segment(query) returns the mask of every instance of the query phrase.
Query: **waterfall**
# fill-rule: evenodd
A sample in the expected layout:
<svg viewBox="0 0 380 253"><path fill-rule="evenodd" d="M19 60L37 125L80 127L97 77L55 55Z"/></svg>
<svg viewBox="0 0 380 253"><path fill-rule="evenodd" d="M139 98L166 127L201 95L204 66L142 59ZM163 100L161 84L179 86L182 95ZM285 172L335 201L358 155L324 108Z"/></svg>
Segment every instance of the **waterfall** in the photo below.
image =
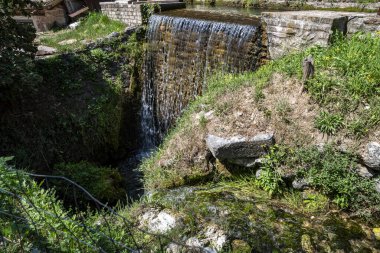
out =
<svg viewBox="0 0 380 253"><path fill-rule="evenodd" d="M153 148L160 142L165 134L188 104L205 90L207 77L216 71L229 72L235 73L255 69L257 65L260 49L260 30L257 26L244 24L219 22L182 17L177 17L161 15L153 15L149 21L147 34L148 46L144 67L145 79L143 86L141 122L145 148Z"/></svg>

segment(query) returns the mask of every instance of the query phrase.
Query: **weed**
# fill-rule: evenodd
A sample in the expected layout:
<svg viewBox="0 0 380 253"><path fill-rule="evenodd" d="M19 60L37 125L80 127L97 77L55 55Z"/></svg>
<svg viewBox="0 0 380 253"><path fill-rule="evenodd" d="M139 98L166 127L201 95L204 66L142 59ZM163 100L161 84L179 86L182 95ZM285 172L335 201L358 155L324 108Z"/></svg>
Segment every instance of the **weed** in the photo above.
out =
<svg viewBox="0 0 380 253"><path fill-rule="evenodd" d="M278 115L284 122L289 123L288 115L292 110L292 109L288 101L286 100L281 100L277 102L275 106L275 109Z"/></svg>
<svg viewBox="0 0 380 253"><path fill-rule="evenodd" d="M312 191L299 192L299 191L290 190L284 193L284 199L288 205L289 205L298 210L308 213L312 213L322 211L327 209L329 201L328 197L320 193Z"/></svg>
<svg viewBox="0 0 380 253"><path fill-rule="evenodd" d="M337 114L331 114L325 111L323 111L316 117L315 122L315 127L325 134L332 135L337 133L339 129L343 127L343 118L341 115Z"/></svg>
<svg viewBox="0 0 380 253"><path fill-rule="evenodd" d="M142 20L142 24L147 25L149 21L149 19L154 13L162 11L161 10L161 8L159 4L155 3L145 3L141 5Z"/></svg>
<svg viewBox="0 0 380 253"><path fill-rule="evenodd" d="M199 123L202 128L205 128L207 125L208 120L207 119L203 113L200 117L199 122Z"/></svg>
<svg viewBox="0 0 380 253"><path fill-rule="evenodd" d="M283 190L284 183L278 171L278 167L279 168L283 162L286 155L283 149L279 148L278 146L271 147L269 153L264 157L265 161L261 169L260 174L256 183L271 195L281 194Z"/></svg>

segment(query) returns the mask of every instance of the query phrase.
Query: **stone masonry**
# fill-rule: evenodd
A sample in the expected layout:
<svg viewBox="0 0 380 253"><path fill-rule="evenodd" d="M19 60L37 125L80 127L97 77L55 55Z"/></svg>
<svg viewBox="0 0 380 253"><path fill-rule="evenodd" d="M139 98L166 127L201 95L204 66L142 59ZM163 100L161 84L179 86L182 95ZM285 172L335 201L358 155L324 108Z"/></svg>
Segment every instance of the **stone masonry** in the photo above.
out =
<svg viewBox="0 0 380 253"><path fill-rule="evenodd" d="M131 2L100 2L102 13L106 15L112 19L121 21L125 23L129 26L137 26L142 25L142 21L141 4L139 4Z"/></svg>
<svg viewBox="0 0 380 253"><path fill-rule="evenodd" d="M346 12L320 11L291 11L287 12L266 12L262 13L263 25L266 31L269 55L273 60L293 51L297 51L313 45L327 46L334 31L339 31L349 35L358 31L371 32L375 32L380 31L380 17L375 14Z"/></svg>

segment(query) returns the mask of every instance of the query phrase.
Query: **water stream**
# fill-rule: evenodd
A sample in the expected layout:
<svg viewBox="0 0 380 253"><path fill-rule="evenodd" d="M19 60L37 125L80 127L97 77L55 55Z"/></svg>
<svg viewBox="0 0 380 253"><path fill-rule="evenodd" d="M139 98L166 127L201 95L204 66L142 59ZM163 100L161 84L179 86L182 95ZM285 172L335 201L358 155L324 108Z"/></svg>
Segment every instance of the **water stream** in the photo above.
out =
<svg viewBox="0 0 380 253"><path fill-rule="evenodd" d="M146 77L143 85L142 104L142 120L141 124L145 149L150 149L156 147L190 102L203 93L207 86L206 82L207 78L218 70L222 72L231 72L236 73L248 70L253 70L257 67L259 55L261 48L261 40L260 27L257 19L250 17L241 18L234 16L228 16L215 13L180 10L158 15L153 15L150 19L147 33L148 47L144 72Z"/></svg>

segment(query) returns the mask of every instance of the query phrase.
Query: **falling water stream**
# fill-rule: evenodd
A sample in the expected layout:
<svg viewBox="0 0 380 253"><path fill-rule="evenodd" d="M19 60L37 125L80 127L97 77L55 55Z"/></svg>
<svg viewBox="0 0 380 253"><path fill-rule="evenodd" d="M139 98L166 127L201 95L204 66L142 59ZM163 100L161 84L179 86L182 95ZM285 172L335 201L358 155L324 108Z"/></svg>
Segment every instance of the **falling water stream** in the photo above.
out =
<svg viewBox="0 0 380 253"><path fill-rule="evenodd" d="M173 124L190 102L205 91L207 78L217 71L235 73L249 70L253 70L257 67L259 54L261 50L260 31L257 19L232 17L228 18L214 15L209 13L189 11L182 11L164 15L154 15L150 18L147 33L148 47L144 69L145 77L142 98L142 120L141 124L143 135L144 149L154 148L162 139Z"/></svg>

